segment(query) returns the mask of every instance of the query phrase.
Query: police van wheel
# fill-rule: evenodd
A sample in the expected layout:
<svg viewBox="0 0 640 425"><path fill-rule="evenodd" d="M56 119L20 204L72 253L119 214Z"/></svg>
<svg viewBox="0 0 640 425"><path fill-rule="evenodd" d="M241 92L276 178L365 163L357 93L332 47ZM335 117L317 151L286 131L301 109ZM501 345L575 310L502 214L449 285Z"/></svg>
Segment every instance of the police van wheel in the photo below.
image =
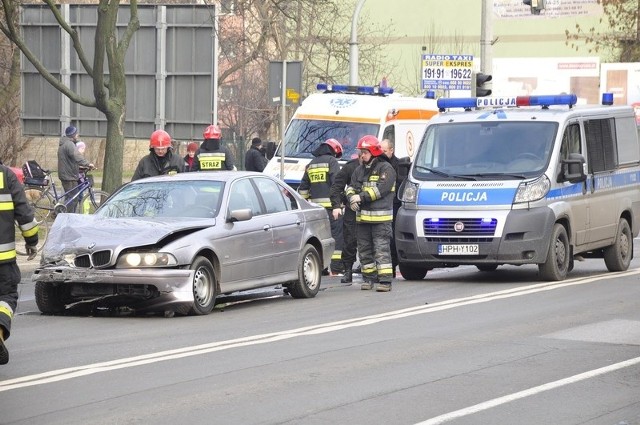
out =
<svg viewBox="0 0 640 425"><path fill-rule="evenodd" d="M545 281L560 281L565 279L568 272L571 254L568 236L565 227L560 224L556 223L552 232L551 241L547 255L546 262L539 265L539 274L541 279Z"/></svg>
<svg viewBox="0 0 640 425"><path fill-rule="evenodd" d="M423 267L419 267L409 266L400 262L399 267L400 273L405 280L422 280L427 274L429 269Z"/></svg>
<svg viewBox="0 0 640 425"><path fill-rule="evenodd" d="M629 225L626 219L620 219L617 230L616 239L612 245L604 249L604 259L607 269L612 272L628 270L633 254L633 236Z"/></svg>

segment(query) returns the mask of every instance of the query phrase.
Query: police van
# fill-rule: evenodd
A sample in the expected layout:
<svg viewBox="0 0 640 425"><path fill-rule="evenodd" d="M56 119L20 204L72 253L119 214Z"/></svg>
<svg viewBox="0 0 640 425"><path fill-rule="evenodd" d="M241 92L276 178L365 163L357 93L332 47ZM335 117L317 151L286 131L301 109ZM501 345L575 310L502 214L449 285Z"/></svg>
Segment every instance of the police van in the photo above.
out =
<svg viewBox="0 0 640 425"><path fill-rule="evenodd" d="M419 140L422 136L428 120L438 113L436 99L407 97L394 93L393 88L318 84L317 88L320 92L309 95L295 112L285 132L284 141L284 153L282 143L263 172L279 178L295 188L299 185L307 165L313 157L312 152L322 143L331 137L338 140L344 149L341 164L357 156L357 142L363 135L376 135L380 140L387 138L395 143L395 156L400 157L413 157Z"/></svg>
<svg viewBox="0 0 640 425"><path fill-rule="evenodd" d="M571 94L506 98L478 98L438 99L439 115L430 121L412 164L402 195L403 204L396 218L396 244L401 275L408 280L422 279L431 268L474 264L480 271L492 271L501 265L537 264L540 279L547 281L563 280L574 265L574 259L603 258L608 271L622 271L627 269L633 256L633 239L640 230L640 150L634 112L630 106L613 106L613 94L604 93L602 105L576 105L577 97Z"/></svg>

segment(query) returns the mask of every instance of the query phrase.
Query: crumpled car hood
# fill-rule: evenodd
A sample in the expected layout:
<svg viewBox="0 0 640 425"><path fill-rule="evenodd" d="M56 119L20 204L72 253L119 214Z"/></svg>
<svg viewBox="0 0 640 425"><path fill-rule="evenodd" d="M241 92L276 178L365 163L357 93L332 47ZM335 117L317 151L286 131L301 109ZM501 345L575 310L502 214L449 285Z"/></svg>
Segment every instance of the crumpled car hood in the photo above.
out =
<svg viewBox="0 0 640 425"><path fill-rule="evenodd" d="M125 248L155 244L163 238L178 231L203 229L215 225L215 219L179 218L104 218L93 215L75 214L59 214L50 230L46 243L42 250L43 259L55 259L66 253L79 253L109 249L118 251Z"/></svg>

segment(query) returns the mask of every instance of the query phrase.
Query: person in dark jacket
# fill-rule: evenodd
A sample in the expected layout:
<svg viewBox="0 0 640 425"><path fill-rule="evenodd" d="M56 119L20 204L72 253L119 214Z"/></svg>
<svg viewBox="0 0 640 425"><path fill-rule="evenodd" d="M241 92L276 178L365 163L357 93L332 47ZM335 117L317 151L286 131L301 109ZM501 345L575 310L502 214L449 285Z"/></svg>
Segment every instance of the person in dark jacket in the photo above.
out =
<svg viewBox="0 0 640 425"><path fill-rule="evenodd" d="M317 148L313 152L314 157L307 166L298 189L298 193L304 198L312 202L325 207L329 218L332 236L335 241L335 248L331 259L330 272L335 275L343 272L344 268L341 260L343 239L342 230L342 218L334 219L330 197L330 189L340 169L340 165L338 161L342 156L342 146L336 139L328 139Z"/></svg>
<svg viewBox="0 0 640 425"><path fill-rule="evenodd" d="M396 173L388 158L382 151L379 140L374 135L366 135L359 140L357 147L360 151L362 162L353 173L350 184L345 191L351 209L356 212L358 248L364 282L360 285L362 290L370 290L376 285L376 291L387 292L391 290L392 270L390 247L390 243L393 215L393 199L395 192Z"/></svg>
<svg viewBox="0 0 640 425"><path fill-rule="evenodd" d="M199 171L208 171L235 170L234 158L230 151L225 147L220 145L221 139L221 130L219 126L215 125L209 125L203 132L204 141L196 153L196 157Z"/></svg>
<svg viewBox="0 0 640 425"><path fill-rule="evenodd" d="M18 285L22 279L16 260L15 222L17 223L26 243L26 250L30 260L37 254L38 234L39 230L38 224L34 217L33 209L28 204L23 185L18 180L14 172L0 163L0 298L0 364L7 364L9 360L9 353L5 343L11 332L11 325L18 301Z"/></svg>
<svg viewBox="0 0 640 425"><path fill-rule="evenodd" d="M252 138L251 146L246 153L245 158L245 171L251 171L262 172L266 166L268 161L262 150L262 142L260 138Z"/></svg>
<svg viewBox="0 0 640 425"><path fill-rule="evenodd" d="M73 126L68 126L65 131L65 135L60 138L57 154L58 164L58 177L62 185L65 192L69 192L66 196L67 200L71 199L78 191L74 190L78 185L80 167L91 169L95 166L82 156L75 145L79 142L78 137L78 129ZM67 204L67 211L74 212L78 202L77 198Z"/></svg>
<svg viewBox="0 0 640 425"><path fill-rule="evenodd" d="M395 156L394 142L388 139L381 140L381 148L396 172L396 191L399 189L403 181L398 171L399 158ZM392 274L395 279L396 276L396 269L398 265L398 259L395 240L395 219L402 203L398 196L394 196L393 201L393 211L392 232L390 246L393 272Z"/></svg>
<svg viewBox="0 0 640 425"><path fill-rule="evenodd" d="M195 155L198 149L198 143L192 142L187 145L187 154L184 158L184 172L192 172L198 170L198 163L195 157Z"/></svg>
<svg viewBox="0 0 640 425"><path fill-rule="evenodd" d="M162 130L155 130L150 137L150 153L142 158L140 160L131 181L143 178L168 174L175 174L184 171L184 160L173 152L171 142L171 136L166 132Z"/></svg>
<svg viewBox="0 0 640 425"><path fill-rule="evenodd" d="M338 220L342 216L342 224L343 243L342 247L341 260L343 264L344 274L341 279L341 283L352 283L353 266L356 261L357 251L356 224L356 213L348 207L348 202L345 195L345 189L350 182L353 172L360 164L359 155L344 164L337 174L330 190L330 197L332 209L332 215L334 220Z"/></svg>

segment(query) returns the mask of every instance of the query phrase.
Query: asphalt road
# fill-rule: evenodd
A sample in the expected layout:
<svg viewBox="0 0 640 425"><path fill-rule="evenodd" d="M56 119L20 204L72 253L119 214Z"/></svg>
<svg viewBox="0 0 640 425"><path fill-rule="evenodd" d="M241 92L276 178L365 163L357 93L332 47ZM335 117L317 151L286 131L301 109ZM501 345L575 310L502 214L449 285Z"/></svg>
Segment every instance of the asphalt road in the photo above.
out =
<svg viewBox="0 0 640 425"><path fill-rule="evenodd" d="M567 281L546 283L538 282L536 267L502 267L493 273L482 273L471 267L433 271L422 281L396 281L391 293L378 293L340 284L338 278L325 279L320 295L311 300L293 300L276 288L241 297L225 297L211 315L200 317L133 317L125 315L69 316L43 316L38 314L28 277L20 287L20 302L10 341L11 362L0 368L0 424L399 424L599 424L640 425L640 259L635 259L628 273L608 273L601 259L579 262Z"/></svg>

